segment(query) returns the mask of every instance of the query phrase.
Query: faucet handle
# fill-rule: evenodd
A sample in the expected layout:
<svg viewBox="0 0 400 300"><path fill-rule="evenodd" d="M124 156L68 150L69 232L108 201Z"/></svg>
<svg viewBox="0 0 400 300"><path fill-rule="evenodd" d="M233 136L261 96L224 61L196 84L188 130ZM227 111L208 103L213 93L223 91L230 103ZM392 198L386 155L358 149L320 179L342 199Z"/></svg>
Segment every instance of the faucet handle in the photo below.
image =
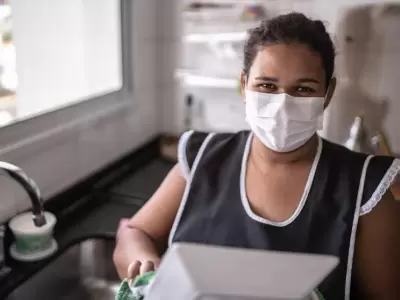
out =
<svg viewBox="0 0 400 300"><path fill-rule="evenodd" d="M40 197L40 191L35 182L30 178L27 175L22 169L12 164L6 162L0 161L0 169L2 169L9 173L11 175L15 175L11 177L13 177L16 179L18 179L14 177L17 176L21 179L23 180L30 185L36 194L36 195Z"/></svg>
<svg viewBox="0 0 400 300"><path fill-rule="evenodd" d="M0 168L4 168L4 169L16 172L21 172L22 170L16 166L12 164L6 162L0 161Z"/></svg>
<svg viewBox="0 0 400 300"><path fill-rule="evenodd" d="M0 161L0 170L4 170L10 177L14 179L25 189L29 196L32 202L33 220L36 226L40 227L47 223L43 214L43 203L40 191L38 187L34 181L30 178L27 175L23 170L16 166L9 163Z"/></svg>

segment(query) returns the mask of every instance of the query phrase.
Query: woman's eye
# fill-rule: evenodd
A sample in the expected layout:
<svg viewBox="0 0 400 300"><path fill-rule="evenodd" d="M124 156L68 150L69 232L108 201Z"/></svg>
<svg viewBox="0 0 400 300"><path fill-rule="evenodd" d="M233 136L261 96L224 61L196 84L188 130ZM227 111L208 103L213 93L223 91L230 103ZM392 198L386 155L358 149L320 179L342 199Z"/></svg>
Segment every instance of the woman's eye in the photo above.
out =
<svg viewBox="0 0 400 300"><path fill-rule="evenodd" d="M309 87L297 87L297 92L304 93L311 93L315 92L315 90Z"/></svg>
<svg viewBox="0 0 400 300"><path fill-rule="evenodd" d="M263 89L270 90L275 90L276 88L277 87L273 84L265 83L261 83L263 84L259 84L258 87Z"/></svg>

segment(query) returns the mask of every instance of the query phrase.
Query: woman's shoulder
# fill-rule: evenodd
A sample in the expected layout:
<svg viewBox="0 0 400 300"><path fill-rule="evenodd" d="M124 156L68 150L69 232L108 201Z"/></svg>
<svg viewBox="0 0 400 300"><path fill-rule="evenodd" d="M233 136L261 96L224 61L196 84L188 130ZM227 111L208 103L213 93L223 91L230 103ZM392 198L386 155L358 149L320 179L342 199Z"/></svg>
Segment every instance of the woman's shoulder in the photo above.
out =
<svg viewBox="0 0 400 300"><path fill-rule="evenodd" d="M324 148L326 152L336 168L343 170L344 169L360 179L360 181L363 185L363 190L360 214L362 215L366 214L372 210L382 198L385 193L389 190L400 172L400 159L390 156L374 155L352 151L341 145L335 144L324 139ZM362 172L364 168L366 172Z"/></svg>
<svg viewBox="0 0 400 300"><path fill-rule="evenodd" d="M335 143L323 138L321 138L323 142L323 148L325 152L329 152L329 155L332 155L338 158L349 159L366 159L368 156L368 154L351 150L344 146L340 144Z"/></svg>
<svg viewBox="0 0 400 300"><path fill-rule="evenodd" d="M359 152L351 150L344 146L339 144L334 143L324 139L323 139L323 147L324 151L328 154L330 158L334 159L336 163L344 162L346 165L357 162L363 165L367 159L369 160L368 165L368 169L376 172L387 169L389 168L396 158L391 156L376 155L372 155L367 153Z"/></svg>
<svg viewBox="0 0 400 300"><path fill-rule="evenodd" d="M400 159L390 156L382 156L378 155L376 156L371 156L368 164L367 171L365 177L365 182L363 194L363 198L361 210L360 214L363 215L369 213L379 202L384 196L392 187L395 183L398 176L400 172Z"/></svg>
<svg viewBox="0 0 400 300"><path fill-rule="evenodd" d="M180 164L183 168L184 173L188 173L193 165L196 158L199 154L202 155L209 152L218 152L227 147L231 148L237 146L246 142L249 136L249 131L243 131L228 133L209 132L190 130L181 135L178 146L178 159Z"/></svg>

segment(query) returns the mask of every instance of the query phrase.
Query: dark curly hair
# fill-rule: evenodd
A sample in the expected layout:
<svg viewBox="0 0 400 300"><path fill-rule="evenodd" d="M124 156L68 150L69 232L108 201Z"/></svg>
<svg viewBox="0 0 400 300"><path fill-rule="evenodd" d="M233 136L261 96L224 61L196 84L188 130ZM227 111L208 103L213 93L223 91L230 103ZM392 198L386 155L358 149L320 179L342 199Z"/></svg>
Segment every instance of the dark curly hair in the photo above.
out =
<svg viewBox="0 0 400 300"><path fill-rule="evenodd" d="M329 83L334 71L335 51L333 42L323 23L318 20L312 20L308 18L303 14L295 12L283 15L264 21L256 28L249 30L249 36L244 47L244 63L243 70L247 76L255 58L258 52L264 46L276 44L300 44L308 46L311 50L320 55L326 75L326 88L328 88Z"/></svg>

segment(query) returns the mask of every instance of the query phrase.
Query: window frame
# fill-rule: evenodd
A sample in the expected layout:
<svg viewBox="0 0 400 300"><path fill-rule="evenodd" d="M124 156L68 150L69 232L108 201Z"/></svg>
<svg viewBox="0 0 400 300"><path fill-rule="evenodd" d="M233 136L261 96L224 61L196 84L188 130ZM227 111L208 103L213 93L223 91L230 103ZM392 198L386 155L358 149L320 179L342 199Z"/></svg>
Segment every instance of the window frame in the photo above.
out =
<svg viewBox="0 0 400 300"><path fill-rule="evenodd" d="M16 153L32 153L29 146L40 143L43 148L55 138L61 136L65 133L80 127L86 123L121 110L128 106L132 106L133 92L133 76L132 29L132 0L120 0L121 44L121 55L122 85L120 90L99 96L96 96L67 106L25 119L19 120L6 126L0 127L0 157L13 152L13 157Z"/></svg>

